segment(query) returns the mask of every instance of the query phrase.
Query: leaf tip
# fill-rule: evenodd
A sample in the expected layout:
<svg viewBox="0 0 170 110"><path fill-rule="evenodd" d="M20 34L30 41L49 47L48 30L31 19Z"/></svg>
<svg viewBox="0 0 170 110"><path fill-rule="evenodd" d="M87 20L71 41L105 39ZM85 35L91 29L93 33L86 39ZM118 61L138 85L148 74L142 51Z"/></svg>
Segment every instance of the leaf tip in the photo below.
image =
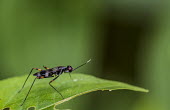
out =
<svg viewBox="0 0 170 110"><path fill-rule="evenodd" d="M141 92L144 92L148 93L150 91L148 89L144 89L142 88Z"/></svg>
<svg viewBox="0 0 170 110"><path fill-rule="evenodd" d="M145 92L149 92L149 90L147 89L145 89Z"/></svg>

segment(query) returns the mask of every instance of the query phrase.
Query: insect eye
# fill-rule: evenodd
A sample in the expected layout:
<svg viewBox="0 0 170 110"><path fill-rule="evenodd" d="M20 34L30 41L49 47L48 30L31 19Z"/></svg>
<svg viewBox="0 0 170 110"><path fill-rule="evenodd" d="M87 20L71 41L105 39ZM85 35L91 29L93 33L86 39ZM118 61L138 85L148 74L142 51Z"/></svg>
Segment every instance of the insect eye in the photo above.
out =
<svg viewBox="0 0 170 110"><path fill-rule="evenodd" d="M72 70L72 68L73 67L69 66L68 65L67 70L69 70L70 73Z"/></svg>

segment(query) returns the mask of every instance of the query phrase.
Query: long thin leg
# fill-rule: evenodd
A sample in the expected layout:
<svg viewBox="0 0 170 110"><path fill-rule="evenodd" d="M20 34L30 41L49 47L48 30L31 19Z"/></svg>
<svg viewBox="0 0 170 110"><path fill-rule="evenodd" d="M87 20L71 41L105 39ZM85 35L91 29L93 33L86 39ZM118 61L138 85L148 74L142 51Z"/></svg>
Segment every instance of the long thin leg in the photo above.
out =
<svg viewBox="0 0 170 110"><path fill-rule="evenodd" d="M70 75L71 80L73 80L70 73L72 72L69 72L69 77Z"/></svg>
<svg viewBox="0 0 170 110"><path fill-rule="evenodd" d="M32 68L39 71L42 71L42 69L36 68Z"/></svg>
<svg viewBox="0 0 170 110"><path fill-rule="evenodd" d="M42 66L46 69L51 69L45 66Z"/></svg>
<svg viewBox="0 0 170 110"><path fill-rule="evenodd" d="M19 94L24 87L29 77L33 70L34 69L41 71L43 70L36 68L32 68L30 72L25 81L22 87L18 92Z"/></svg>
<svg viewBox="0 0 170 110"><path fill-rule="evenodd" d="M60 76L56 76L54 79L49 82L49 84L54 90L58 92L63 99L64 99L64 98L60 92L50 84Z"/></svg>
<svg viewBox="0 0 170 110"><path fill-rule="evenodd" d="M34 83L37 78L38 77L36 77L33 82L25 98L23 102L20 106L22 106L26 100L28 96L28 95L30 92Z"/></svg>

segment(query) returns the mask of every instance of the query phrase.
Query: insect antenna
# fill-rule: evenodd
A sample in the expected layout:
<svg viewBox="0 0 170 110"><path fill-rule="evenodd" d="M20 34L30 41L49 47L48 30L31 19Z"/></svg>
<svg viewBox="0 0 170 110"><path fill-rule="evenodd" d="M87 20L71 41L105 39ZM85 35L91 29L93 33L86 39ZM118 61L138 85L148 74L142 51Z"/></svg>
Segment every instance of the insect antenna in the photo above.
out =
<svg viewBox="0 0 170 110"><path fill-rule="evenodd" d="M74 69L73 70L73 71L83 66L91 61L91 59L89 60L85 63L79 66Z"/></svg>

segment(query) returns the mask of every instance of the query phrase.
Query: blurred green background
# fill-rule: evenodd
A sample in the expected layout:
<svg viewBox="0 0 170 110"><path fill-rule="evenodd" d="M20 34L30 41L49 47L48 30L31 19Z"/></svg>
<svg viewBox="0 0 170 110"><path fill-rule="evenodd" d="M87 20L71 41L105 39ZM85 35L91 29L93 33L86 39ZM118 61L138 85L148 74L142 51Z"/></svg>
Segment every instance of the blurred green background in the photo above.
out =
<svg viewBox="0 0 170 110"><path fill-rule="evenodd" d="M1 51L0 58L1 68L0 77L1 80L6 78L28 74L32 67L40 68L44 65L49 67L53 67L61 65L71 65L75 67L88 60L91 58L92 62L80 69L76 71L97 76L102 78L121 81L146 88L151 91L148 93L141 93L130 91L126 91L122 90L109 92L107 91L100 91L81 96L57 107L64 109L83 110L165 110L170 110L170 87L168 84L170 81L170 17L169 9L170 5L169 1L153 0L134 1L132 0L120 1L112 0L46 0L0 0L0 47Z"/></svg>

